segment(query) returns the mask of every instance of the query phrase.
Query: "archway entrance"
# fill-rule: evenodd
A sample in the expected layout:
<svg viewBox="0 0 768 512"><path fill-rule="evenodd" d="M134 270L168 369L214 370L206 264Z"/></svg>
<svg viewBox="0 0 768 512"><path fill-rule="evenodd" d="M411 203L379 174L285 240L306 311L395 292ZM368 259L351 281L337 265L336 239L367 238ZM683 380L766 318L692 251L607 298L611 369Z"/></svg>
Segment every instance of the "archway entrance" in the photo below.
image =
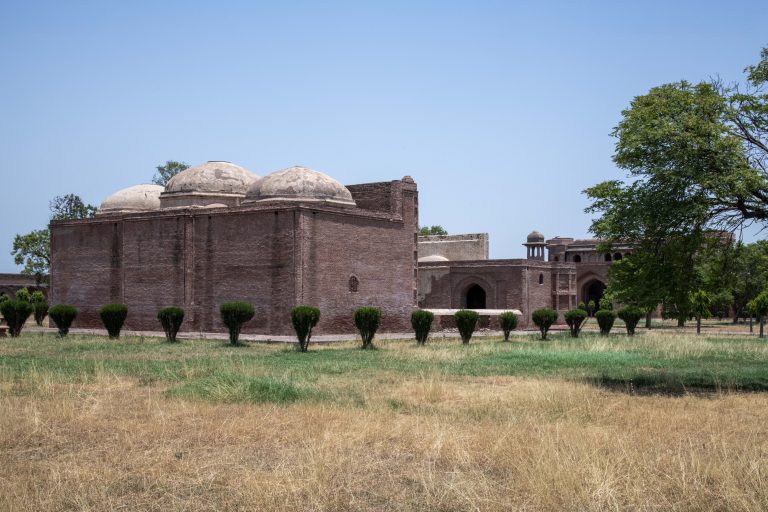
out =
<svg viewBox="0 0 768 512"><path fill-rule="evenodd" d="M468 289L466 293L466 308L471 309L486 309L486 293L483 288L476 284Z"/></svg>
<svg viewBox="0 0 768 512"><path fill-rule="evenodd" d="M594 301L595 305L599 307L599 302L605 292L606 286L604 283L598 280L593 280L584 287L584 291L582 300L585 304L589 304L590 301Z"/></svg>

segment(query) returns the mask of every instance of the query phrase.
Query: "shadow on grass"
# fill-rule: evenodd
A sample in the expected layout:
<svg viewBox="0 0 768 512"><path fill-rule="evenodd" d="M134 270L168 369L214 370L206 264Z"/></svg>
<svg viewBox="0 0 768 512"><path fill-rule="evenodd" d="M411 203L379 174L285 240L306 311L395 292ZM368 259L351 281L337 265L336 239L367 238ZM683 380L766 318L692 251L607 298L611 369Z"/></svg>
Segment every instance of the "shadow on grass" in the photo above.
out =
<svg viewBox="0 0 768 512"><path fill-rule="evenodd" d="M595 379L587 379L588 382L602 388L633 395L654 395L677 396L688 394L701 394L706 395L723 392L763 392L768 391L768 380L762 373L746 371L735 380L732 376L726 376L713 372L708 373L657 369L639 370L623 375L614 375L603 373Z"/></svg>

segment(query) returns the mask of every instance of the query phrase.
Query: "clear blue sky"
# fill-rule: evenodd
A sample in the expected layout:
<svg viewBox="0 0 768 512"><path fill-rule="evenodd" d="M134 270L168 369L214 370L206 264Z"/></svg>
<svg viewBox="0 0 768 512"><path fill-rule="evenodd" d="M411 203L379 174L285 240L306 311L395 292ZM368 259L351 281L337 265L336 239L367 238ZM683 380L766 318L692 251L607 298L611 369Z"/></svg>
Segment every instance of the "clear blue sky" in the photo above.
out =
<svg viewBox="0 0 768 512"><path fill-rule="evenodd" d="M455 2L447 1L327 2L137 2L2 2L0 10L0 272L18 271L10 255L13 235L45 226L50 198L72 192L95 204L119 188L151 181L155 166L171 158L194 164L209 160L229 160L262 175L295 164L323 171L346 184L396 179L410 174L419 184L421 224L441 224L451 232L490 232L492 257L522 257L524 236L534 228L550 236L587 236L590 222L581 190L601 180L623 176L610 161L614 143L609 134L632 98L661 83L680 80L699 81L718 75L727 80L741 80L743 67L757 62L760 48L768 44L768 9L764 1L664 1L632 2Z"/></svg>

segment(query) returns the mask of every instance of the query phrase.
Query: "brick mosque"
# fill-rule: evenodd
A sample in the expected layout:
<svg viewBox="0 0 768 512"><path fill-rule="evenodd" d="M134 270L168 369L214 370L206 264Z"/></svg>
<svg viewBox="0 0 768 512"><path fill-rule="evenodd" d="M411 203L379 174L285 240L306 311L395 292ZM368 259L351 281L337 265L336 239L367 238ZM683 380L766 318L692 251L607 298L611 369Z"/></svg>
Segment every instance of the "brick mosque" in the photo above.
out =
<svg viewBox="0 0 768 512"><path fill-rule="evenodd" d="M321 319L315 332L330 334L355 332L351 313L360 306L376 306L382 309L382 331L410 331L410 312L418 307L436 310L438 316L459 308L485 310L488 315L512 309L521 313L521 327L531 327L530 313L537 308L550 307L562 311L576 307L579 301L597 300L605 287L609 262L626 254L628 247L606 255L597 251L598 240L550 239L535 231L526 238L526 259L488 259L488 234L418 236L418 189L410 176L398 180L344 186L324 173L296 166L261 177L230 162L211 161L178 173L165 186L139 185L120 190L103 201L94 219L51 221L51 264L50 303L69 303L81 309L74 327L101 328L97 310L106 303L120 302L129 305L126 329L157 330L157 310L172 305L183 307L186 314L182 330L196 332L224 331L217 309L224 301L243 300L255 305L256 315L243 331L257 334L292 335L289 312L295 305L308 304L321 308Z"/></svg>

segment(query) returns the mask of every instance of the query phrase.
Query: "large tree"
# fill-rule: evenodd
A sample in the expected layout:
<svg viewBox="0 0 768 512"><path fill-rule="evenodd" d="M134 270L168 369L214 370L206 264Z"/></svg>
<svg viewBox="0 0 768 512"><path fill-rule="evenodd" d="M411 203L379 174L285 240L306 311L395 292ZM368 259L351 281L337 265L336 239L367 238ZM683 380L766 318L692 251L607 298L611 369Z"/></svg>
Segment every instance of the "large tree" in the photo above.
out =
<svg viewBox="0 0 768 512"><path fill-rule="evenodd" d="M679 319L688 314L688 297L699 285L699 277L694 273L696 260L712 237L707 234L720 229L732 230L746 223L768 221L768 175L766 171L768 120L768 96L763 92L768 79L768 51L763 50L760 64L747 69L748 79L745 89L714 83L691 84L685 81L659 86L633 100L613 133L617 140L614 162L629 174L626 179L606 181L584 191L592 201L586 212L597 213L590 230L605 242L605 250L616 244L633 244L635 249L628 259L612 271L611 291L618 297L648 307L657 300Z"/></svg>
<svg viewBox="0 0 768 512"><path fill-rule="evenodd" d="M171 178L180 172L189 168L189 165L183 162L169 160L164 164L156 167L156 173L153 178L153 183L158 185L165 186Z"/></svg>
<svg viewBox="0 0 768 512"><path fill-rule="evenodd" d="M38 284L44 280L50 269L50 231L46 228L23 234L18 234L14 237L13 246L11 253L17 265L23 265L22 274L35 276ZM90 218L94 216L97 209L94 205L84 203L80 197L74 194L69 194L62 196L56 196L49 202L50 220L61 220Z"/></svg>

